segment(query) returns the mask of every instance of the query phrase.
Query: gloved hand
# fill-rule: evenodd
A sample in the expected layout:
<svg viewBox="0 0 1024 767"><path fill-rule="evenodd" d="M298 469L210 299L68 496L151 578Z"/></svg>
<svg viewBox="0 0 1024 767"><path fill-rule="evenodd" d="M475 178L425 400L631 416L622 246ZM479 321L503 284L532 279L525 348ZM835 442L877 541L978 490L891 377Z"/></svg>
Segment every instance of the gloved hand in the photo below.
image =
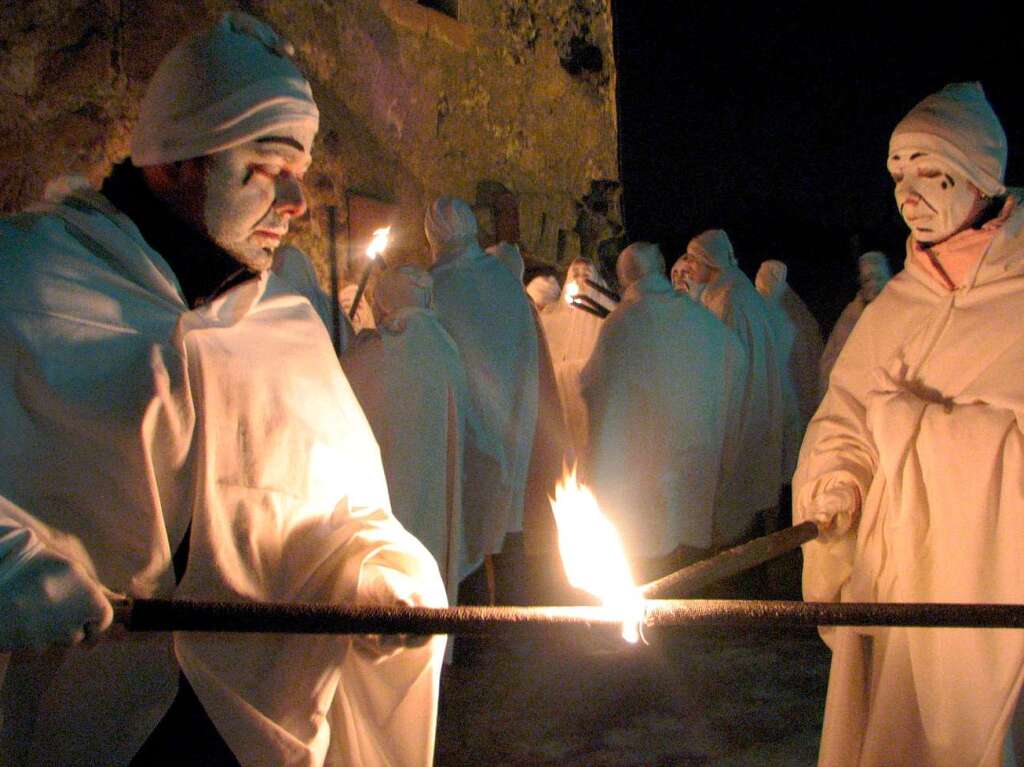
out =
<svg viewBox="0 0 1024 767"><path fill-rule="evenodd" d="M0 651L29 650L40 652L51 646L71 646L86 640L93 641L110 626L113 616L112 608L101 586L87 574L81 566L40 546L36 551L23 555L12 565L0 559Z"/></svg>
<svg viewBox="0 0 1024 767"><path fill-rule="evenodd" d="M359 603L365 605L395 606L393 605L422 606L425 602L415 579L399 571L383 567L372 567L364 575L364 580L359 589ZM368 654L382 660L390 657L403 648L413 648L425 646L431 639L431 635L387 634L366 634L355 637L354 644Z"/></svg>
<svg viewBox="0 0 1024 767"><path fill-rule="evenodd" d="M850 530L860 511L861 499L859 490L854 484L838 483L819 492L810 500L807 510L807 516L818 525L819 539L826 542L839 538Z"/></svg>

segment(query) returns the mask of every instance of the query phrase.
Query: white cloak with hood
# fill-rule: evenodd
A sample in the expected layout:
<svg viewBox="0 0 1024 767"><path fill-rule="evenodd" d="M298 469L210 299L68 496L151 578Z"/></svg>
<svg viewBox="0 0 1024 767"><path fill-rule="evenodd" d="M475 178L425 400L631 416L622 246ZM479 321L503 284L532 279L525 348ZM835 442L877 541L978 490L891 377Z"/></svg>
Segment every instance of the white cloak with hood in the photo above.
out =
<svg viewBox="0 0 1024 767"><path fill-rule="evenodd" d="M706 549L716 542L733 540L748 523L716 512L717 501L724 487L722 465L732 406L743 385L744 350L734 335L710 313L687 296L676 293L664 275L650 274L627 287L620 304L605 321L593 355L582 373L582 392L588 408L590 431L586 476L603 510L615 524L629 556L651 558L668 554L680 545Z"/></svg>
<svg viewBox="0 0 1024 767"><path fill-rule="evenodd" d="M521 284L500 261L484 253L475 243L449 250L432 266L435 310L440 321L456 343L465 368L472 404L486 439L486 445L468 445L463 498L463 518L467 562L480 563L486 555L500 552L507 533L523 531L525 489L538 414L538 336L530 304ZM500 448L500 464L495 465L489 445ZM485 460L473 460L473 455L486 456Z"/></svg>
<svg viewBox="0 0 1024 767"><path fill-rule="evenodd" d="M5 433L0 456L0 539L21 535L27 543L0 561L1 571L43 545L76 562L105 587L136 597L347 603L408 599L442 606L446 597L432 557L392 516L376 441L335 357L327 331L312 306L271 272L235 287L198 309L188 310L169 265L143 241L135 225L99 195L82 191L52 210L50 215L25 214L0 223L4 275L0 287L0 405ZM52 650L42 657L11 655L0 689L0 764L123 765L131 759L175 697L179 664L217 728L242 765L422 765L431 762L443 640L385 657L367 653L364 642L341 636L141 634L88 649ZM189 562L182 583L175 589L171 560L191 520Z"/></svg>
<svg viewBox="0 0 1024 767"><path fill-rule="evenodd" d="M808 429L794 483L794 522L813 515L812 500L836 484L853 485L864 501L850 531L831 541L805 545L804 593L807 600L1024 603L1024 374L1024 210L1018 208L1001 228L963 287L951 292L940 286L909 254L904 269L865 310L835 366L826 397ZM1024 632L1011 630L841 628L822 633L834 652L820 758L821 765L996 767L1024 674Z"/></svg>

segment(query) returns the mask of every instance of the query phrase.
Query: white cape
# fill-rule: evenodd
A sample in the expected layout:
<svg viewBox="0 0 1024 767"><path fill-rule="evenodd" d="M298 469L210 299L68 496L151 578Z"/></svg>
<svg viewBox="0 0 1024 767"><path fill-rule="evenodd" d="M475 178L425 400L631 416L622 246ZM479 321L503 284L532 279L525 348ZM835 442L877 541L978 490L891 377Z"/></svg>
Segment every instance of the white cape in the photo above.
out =
<svg viewBox="0 0 1024 767"><path fill-rule="evenodd" d="M467 429L475 429L465 373L456 347L431 310L409 307L398 311L374 332L363 332L342 360L343 368L366 414L380 447L394 514L434 555L445 579L449 602L456 603L458 581L470 573L462 539L462 502L463 456Z"/></svg>
<svg viewBox="0 0 1024 767"><path fill-rule="evenodd" d="M811 500L837 481L855 485L864 499L859 520L850 532L830 543L814 542L805 546L804 593L807 600L1024 603L1021 543L1024 539L1024 440L1020 420L1024 405L1024 211L1018 208L998 233L966 286L950 294L909 257L905 268L865 310L837 361L826 396L807 432L794 485L794 522L808 518ZM1024 674L1024 631L900 628L868 630L843 627L826 633L833 657L820 760L821 765L958 766L996 767Z"/></svg>
<svg viewBox="0 0 1024 767"><path fill-rule="evenodd" d="M701 292L700 301L737 334L746 351L748 375L740 407L738 436L733 444L727 446L728 460L735 480L731 486L733 495L731 502L738 513L747 513L752 524L757 512L777 506L782 477L784 399L777 346L771 321L763 299L743 273L734 267L724 272Z"/></svg>
<svg viewBox="0 0 1024 767"><path fill-rule="evenodd" d="M744 383L745 352L736 337L710 313L687 296L676 293L662 275L650 275L628 287L618 308L605 320L596 348L582 375L583 394L589 413L589 450L585 474L601 506L617 527L629 556L651 558L668 554L680 545L703 548L738 535L736 519L716 512L716 505L725 486L722 464L732 405Z"/></svg>
<svg viewBox="0 0 1024 767"><path fill-rule="evenodd" d="M473 407L486 439L486 445L468 444L463 501L463 517L467 560L478 565L486 555L501 552L506 533L523 531L525 489L538 412L538 339L529 301L521 285L502 263L474 246L441 260L432 267L435 309L441 323L455 341L464 365ZM491 445L500 446L501 463L493 465Z"/></svg>
<svg viewBox="0 0 1024 767"><path fill-rule="evenodd" d="M577 455L583 455L586 449L587 415L580 389L580 374L589 360L598 339L604 320L584 310L572 307L563 299L549 304L539 314L549 348L564 419ZM583 295L592 295L597 292L587 287Z"/></svg>
<svg viewBox="0 0 1024 767"><path fill-rule="evenodd" d="M788 485L795 470L805 430L819 403L818 375L822 346L821 333L817 322L804 303L786 282L775 285L775 291L764 298L776 331L777 357L780 362L784 404L783 441L783 482Z"/></svg>
<svg viewBox="0 0 1024 767"><path fill-rule="evenodd" d="M413 583L430 604L445 604L443 588L431 555L393 519L375 438L338 365L323 324L309 303L271 273L239 285L199 309L188 311L170 267L143 241L134 225L97 194L80 193L46 215L26 214L0 224L4 278L0 286L0 409L7 438L0 449L0 531L27 528L114 590L138 597L329 602L373 601L383 579L402 592ZM443 641L383 659L372 657L346 637L142 635L35 658L13 655L2 683L0 764L122 765L128 762L174 698L179 663L227 744L244 765L320 765L324 760L364 765L423 765L432 759L437 688ZM171 561L191 519L189 566L176 591Z"/></svg>

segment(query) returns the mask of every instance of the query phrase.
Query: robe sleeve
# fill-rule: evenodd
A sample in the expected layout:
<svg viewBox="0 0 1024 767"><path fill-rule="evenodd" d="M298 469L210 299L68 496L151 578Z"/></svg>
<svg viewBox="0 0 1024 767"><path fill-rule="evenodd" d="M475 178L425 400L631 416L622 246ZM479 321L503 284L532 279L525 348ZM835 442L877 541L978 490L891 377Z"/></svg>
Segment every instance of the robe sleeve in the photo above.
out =
<svg viewBox="0 0 1024 767"><path fill-rule="evenodd" d="M809 425L801 450L799 462L793 483L793 523L798 524L814 517L816 499L839 486L855 488L861 499L865 499L878 465L878 455L867 421L866 399L873 387L872 373L879 366L874 358L869 323L860 322L837 361L824 401ZM844 534L826 540L820 539L805 545L804 595L807 600L835 601L852 572L857 532L856 510L852 510L854 523Z"/></svg>

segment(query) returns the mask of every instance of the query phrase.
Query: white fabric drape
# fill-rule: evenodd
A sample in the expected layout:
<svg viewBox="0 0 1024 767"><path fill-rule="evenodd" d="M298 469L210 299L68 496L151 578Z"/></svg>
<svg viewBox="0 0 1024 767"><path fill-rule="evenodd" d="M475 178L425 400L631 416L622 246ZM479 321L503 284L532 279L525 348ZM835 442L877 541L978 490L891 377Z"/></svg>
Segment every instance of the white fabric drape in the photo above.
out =
<svg viewBox="0 0 1024 767"><path fill-rule="evenodd" d="M466 372L473 409L479 419L485 444L477 444L471 439L467 445L463 502L463 516L467 561L479 564L487 554L500 553L506 534L523 530L524 494L538 411L538 339L529 301L521 285L502 263L484 253L475 243L450 247L430 271L434 281L434 304L438 319L456 343ZM496 465L491 457L500 452L500 463Z"/></svg>
<svg viewBox="0 0 1024 767"><path fill-rule="evenodd" d="M375 333L363 333L342 360L343 368L365 412L379 444L395 517L433 553L444 577L450 603L456 602L458 582L471 571L464 552L462 524L463 455L467 428L476 430L464 369L456 347L431 310L407 306L391 314Z"/></svg>
<svg viewBox="0 0 1024 767"><path fill-rule="evenodd" d="M727 484L721 470L730 422L730 410L743 386L745 353L737 338L709 312L686 296L677 294L663 275L651 274L630 285L617 309L606 319L592 357L582 373L582 390L589 414L590 440L585 474L602 508L615 524L631 557L662 557L680 545L705 549L715 542L732 539L747 522L730 516L732 507L721 508L720 501Z"/></svg>
<svg viewBox="0 0 1024 767"><path fill-rule="evenodd" d="M737 334L747 353L747 379L740 408L738 437L729 450L733 457L730 463L736 480L732 485L733 505L738 513L749 512L751 522L756 511L776 507L782 480L783 420L783 391L778 353L773 327L763 300L749 280L735 265L722 262L717 278L706 285L700 296L701 302L716 316Z"/></svg>
<svg viewBox="0 0 1024 767"><path fill-rule="evenodd" d="M807 432L794 485L794 522L813 516L815 499L839 484L855 488L863 500L854 528L833 540L805 545L804 594L808 600L923 602L1024 602L1020 543L1024 538L1024 437L1019 420L1024 410L1024 327L1024 216L1018 209L998 233L965 287L949 293L909 257L903 270L865 310L837 361L826 396ZM1024 665L1024 636L1021 632L898 628L870 630L843 628L824 633L834 654L819 763L823 765L961 766L997 767L1003 739L1019 693Z"/></svg>
<svg viewBox="0 0 1024 767"><path fill-rule="evenodd" d="M0 409L7 438L0 447L0 494L11 503L0 506L0 531L27 527L113 590L139 597L328 602L386 601L392 593L411 601L445 604L443 587L430 554L392 517L376 442L333 353L327 332L311 305L272 273L237 286L201 308L188 311L168 264L145 244L134 225L97 195L82 193L45 216L23 216L0 224L5 275L0 290ZM127 763L174 698L178 663L229 746L244 765L320 765L326 757L367 765L421 765L431 761L442 642L380 658L344 637L180 635L137 636L88 650L55 651L42 658L12 656L2 685L2 764L121 765ZM176 591L170 560L191 521L190 556L183 581Z"/></svg>

